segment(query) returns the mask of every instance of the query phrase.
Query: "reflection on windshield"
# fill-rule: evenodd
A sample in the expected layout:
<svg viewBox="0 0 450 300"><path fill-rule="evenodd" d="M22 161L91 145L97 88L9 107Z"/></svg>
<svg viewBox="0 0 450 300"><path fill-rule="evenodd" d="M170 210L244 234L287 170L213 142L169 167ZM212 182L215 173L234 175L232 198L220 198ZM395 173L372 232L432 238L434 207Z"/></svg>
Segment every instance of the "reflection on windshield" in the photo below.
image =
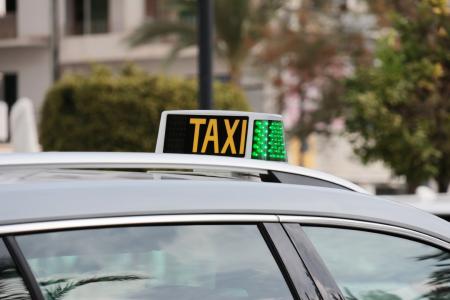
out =
<svg viewBox="0 0 450 300"><path fill-rule="evenodd" d="M377 233L346 229L319 227L303 227L340 287L347 300L405 300L428 299L432 300L445 299L450 299L450 258L449 253L434 247L406 239Z"/></svg>
<svg viewBox="0 0 450 300"><path fill-rule="evenodd" d="M450 299L450 253L441 250L437 250L435 254L427 255L418 258L419 261L432 260L435 266L435 270L431 273L429 279L428 284L432 287L430 291L424 294L423 297L424 298L435 300L440 299Z"/></svg>
<svg viewBox="0 0 450 300"><path fill-rule="evenodd" d="M162 226L119 228L57 232L17 237L18 242L39 282L41 288L47 299L225 299L293 299L275 261L256 226L252 225L187 225L185 226Z"/></svg>
<svg viewBox="0 0 450 300"><path fill-rule="evenodd" d="M29 294L27 290L24 285L22 278L18 274L15 266L4 244L0 238L0 299L5 300L29 300L30 298Z"/></svg>
<svg viewBox="0 0 450 300"><path fill-rule="evenodd" d="M68 278L63 278L54 280L40 281L39 284L44 290L44 296L48 299L54 300L61 299L71 291L78 287L80 287L88 284L99 283L122 281L143 279L147 278L142 276L129 275L127 276L105 276L88 278L77 280L72 280Z"/></svg>

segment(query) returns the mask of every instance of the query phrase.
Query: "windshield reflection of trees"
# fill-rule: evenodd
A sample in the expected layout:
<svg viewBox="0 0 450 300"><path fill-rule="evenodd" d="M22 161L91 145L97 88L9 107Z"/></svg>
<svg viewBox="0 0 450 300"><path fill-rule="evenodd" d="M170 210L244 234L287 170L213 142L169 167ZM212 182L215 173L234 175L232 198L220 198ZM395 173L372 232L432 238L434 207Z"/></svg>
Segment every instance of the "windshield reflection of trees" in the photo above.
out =
<svg viewBox="0 0 450 300"><path fill-rule="evenodd" d="M149 279L145 276L131 275L118 275L116 276L104 276L92 277L83 279L75 280L68 278L64 278L52 280L43 281L39 282L39 284L43 290L46 300L57 300L62 299L70 292L79 287L90 284L96 283L113 282L130 281L134 280Z"/></svg>
<svg viewBox="0 0 450 300"><path fill-rule="evenodd" d="M429 261L433 262L433 272L430 272L427 283L426 292L415 299L442 300L450 300L450 253L445 251L439 250L435 253L416 257L416 261ZM379 289L366 291L358 298L348 287L344 287L344 297L348 300L406 300L395 294L384 291Z"/></svg>
<svg viewBox="0 0 450 300"><path fill-rule="evenodd" d="M56 279L38 282L44 292L44 297L48 300L57 300L62 299L70 292L79 287L90 284L99 283L128 281L146 279L150 277L134 275L118 275L116 276L99 276L76 280L69 278ZM30 295L25 287L21 277L18 274L12 260L0 258L0 299L5 300L31 300Z"/></svg>
<svg viewBox="0 0 450 300"><path fill-rule="evenodd" d="M30 297L26 289L22 280L17 273L14 265L12 261L8 258L0 258L0 299L5 300L29 300Z"/></svg>
<svg viewBox="0 0 450 300"><path fill-rule="evenodd" d="M435 270L431 273L429 279L428 284L432 289L421 297L432 300L445 300L450 299L450 252L439 250L434 254L418 257L418 260L424 261L426 260L430 260L434 261Z"/></svg>

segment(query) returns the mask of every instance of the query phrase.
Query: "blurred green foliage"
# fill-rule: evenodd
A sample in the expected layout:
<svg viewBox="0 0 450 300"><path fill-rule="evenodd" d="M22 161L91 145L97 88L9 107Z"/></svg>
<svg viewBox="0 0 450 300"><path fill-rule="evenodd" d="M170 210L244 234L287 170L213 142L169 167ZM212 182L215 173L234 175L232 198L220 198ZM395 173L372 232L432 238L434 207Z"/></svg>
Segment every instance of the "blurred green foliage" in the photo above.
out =
<svg viewBox="0 0 450 300"><path fill-rule="evenodd" d="M379 42L373 67L359 69L348 83L347 104L347 129L353 134L353 142L357 153L365 162L381 160L397 175L405 175L411 191L419 184L433 178L437 181L440 193L446 191L450 180L450 11L446 0L423 0L418 2L416 12L410 16L395 16L390 34Z"/></svg>
<svg viewBox="0 0 450 300"><path fill-rule="evenodd" d="M195 80L189 80L160 76L152 76L131 65L124 67L120 74L113 74L108 68L101 66L95 66L89 75L74 74L66 76L49 89L43 106L40 127L40 141L45 151L141 151L145 152L154 151L159 124L160 115L163 110L180 109L197 109L197 84ZM247 111L249 107L241 90L228 84L214 83L214 105L216 109L235 110Z"/></svg>

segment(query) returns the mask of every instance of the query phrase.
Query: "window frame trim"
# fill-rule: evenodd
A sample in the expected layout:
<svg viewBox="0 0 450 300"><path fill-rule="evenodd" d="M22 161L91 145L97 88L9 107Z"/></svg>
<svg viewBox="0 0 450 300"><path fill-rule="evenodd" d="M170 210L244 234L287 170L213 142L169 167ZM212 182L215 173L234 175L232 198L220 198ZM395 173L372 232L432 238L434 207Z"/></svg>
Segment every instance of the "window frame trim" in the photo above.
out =
<svg viewBox="0 0 450 300"><path fill-rule="evenodd" d="M265 238L271 252L281 271L294 299L300 300L309 299L323 299L324 296L318 288L315 281L311 277L312 273L304 263L291 240L281 224L279 223L262 223L260 229L263 236ZM301 277L304 276L311 279L311 286L308 286ZM315 294L310 293L311 288L315 290ZM299 261L295 264L291 264L295 260ZM306 298L303 296L307 293L309 293ZM298 264L302 267L300 270Z"/></svg>
<svg viewBox="0 0 450 300"><path fill-rule="evenodd" d="M450 243L434 236L412 229L405 228L397 225L390 225L382 223L376 223L372 221L365 221L335 217L328 217L297 215L261 214L239 214L233 213L225 214L221 214L195 213L197 214L155 215L113 216L109 217L86 217L82 218L74 216L74 219L45 221L33 220L25 220L21 224L19 219L11 224L6 224L0 225L0 236L49 231L89 228L96 228L129 225L161 224L174 223L237 223L235 222L254 223L297 223L306 225L333 226L362 229L373 231L387 232L396 235L404 236L440 247L450 251Z"/></svg>
<svg viewBox="0 0 450 300"><path fill-rule="evenodd" d="M345 298L337 283L309 238L303 230L301 225L297 223L282 223L283 228L294 246L304 265L311 275L313 281L317 287L324 300L345 300Z"/></svg>
<svg viewBox="0 0 450 300"><path fill-rule="evenodd" d="M280 251L281 247L290 247L297 258L302 261L286 233L283 229L278 217L273 215L261 215L257 216L251 215L222 215L219 221L216 215L208 215L200 220L197 220L198 215L182 215L175 221L171 218L157 218L153 220L155 222L137 223L128 223L120 225L113 224L98 226L94 226L75 228L56 228L51 230L24 232L17 232L13 234L3 235L0 234L0 241L3 240L8 251L16 266L19 273L23 279L32 300L45 300L42 290L31 268L16 239L18 237L24 235L54 232L62 232L70 230L106 229L111 228L140 226L139 227L196 225L204 226L213 225L250 225L255 227L272 258L293 300L302 300L299 293L303 290L297 290L298 285L293 282L294 280L292 270L293 266L289 266L285 264L286 256L286 251ZM276 226L281 227L283 241L275 237L275 233L266 228ZM319 296L322 296L319 291L318 292ZM116 221L125 221L121 219ZM307 272L309 270L304 266ZM213 222L210 220L214 218Z"/></svg>
<svg viewBox="0 0 450 300"><path fill-rule="evenodd" d="M0 225L0 238L7 239L14 239L14 235L29 234L42 232L85 229L94 228L110 228L119 226L164 225L205 224L244 224L248 223L257 225L260 229L261 234L266 238L262 232L267 230L268 226L283 226L287 224L297 224L301 229L301 225L307 225L327 227L338 227L376 232L403 237L445 249L450 251L450 243L424 233L398 226L359 220L331 217L321 217L294 215L262 214L242 214L231 213L227 214L188 214L166 215L143 215L108 217L77 218L66 220L40 221L30 221L26 223L20 223ZM268 246L274 246L280 257L278 262L276 255L272 254L277 263L288 286L294 298L297 296L292 292L288 278L294 279L282 259L283 255L278 248L279 243L273 234L268 233L269 242L265 241ZM294 241L289 236L284 226L284 233L288 239L292 248L303 262L306 269L314 276L313 271L303 260L312 258L297 251ZM319 290L320 295L326 300L329 295ZM33 299L43 300L38 296L32 295ZM16 259L13 255L10 250L11 256ZM21 263L20 268L25 265ZM300 292L295 288L296 293ZM15 261L18 268L19 264Z"/></svg>
<svg viewBox="0 0 450 300"><path fill-rule="evenodd" d="M201 224L208 223L262 223L266 222L273 223L279 223L279 218L277 215L265 214L181 214L177 215L144 215L128 216L106 217L80 218L76 218L65 220L39 221L0 225L0 236L25 234L42 232L68 230L125 226L167 224L192 224L197 223Z"/></svg>
<svg viewBox="0 0 450 300"><path fill-rule="evenodd" d="M375 223L375 222L332 217L300 216L292 215L280 215L279 218L281 223L297 223L301 226L305 225L308 226L335 227L353 229L364 231L369 231L382 233L406 238L410 239L444 249L450 252L450 243L438 238L422 232L398 226L381 223Z"/></svg>
<svg viewBox="0 0 450 300"><path fill-rule="evenodd" d="M363 232L370 232L412 241L437 248L439 248L444 251L450 251L450 244L444 241L417 231L400 227L385 224L372 222L338 218L324 217L294 216L280 216L280 221L282 225L301 258L306 258L305 265L311 274L325 300L344 300L347 298L343 294L341 289L319 253L316 247L303 229L305 227L344 229Z"/></svg>

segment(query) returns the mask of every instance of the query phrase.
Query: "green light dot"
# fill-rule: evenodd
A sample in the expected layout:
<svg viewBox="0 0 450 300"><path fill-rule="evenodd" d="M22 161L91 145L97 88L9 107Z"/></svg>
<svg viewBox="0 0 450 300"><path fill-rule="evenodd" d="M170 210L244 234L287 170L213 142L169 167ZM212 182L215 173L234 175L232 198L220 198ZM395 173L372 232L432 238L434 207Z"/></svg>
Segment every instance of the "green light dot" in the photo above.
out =
<svg viewBox="0 0 450 300"><path fill-rule="evenodd" d="M286 161L286 153L285 149L284 136L283 125L281 121L254 120L253 140L252 153L252 158L265 160Z"/></svg>

